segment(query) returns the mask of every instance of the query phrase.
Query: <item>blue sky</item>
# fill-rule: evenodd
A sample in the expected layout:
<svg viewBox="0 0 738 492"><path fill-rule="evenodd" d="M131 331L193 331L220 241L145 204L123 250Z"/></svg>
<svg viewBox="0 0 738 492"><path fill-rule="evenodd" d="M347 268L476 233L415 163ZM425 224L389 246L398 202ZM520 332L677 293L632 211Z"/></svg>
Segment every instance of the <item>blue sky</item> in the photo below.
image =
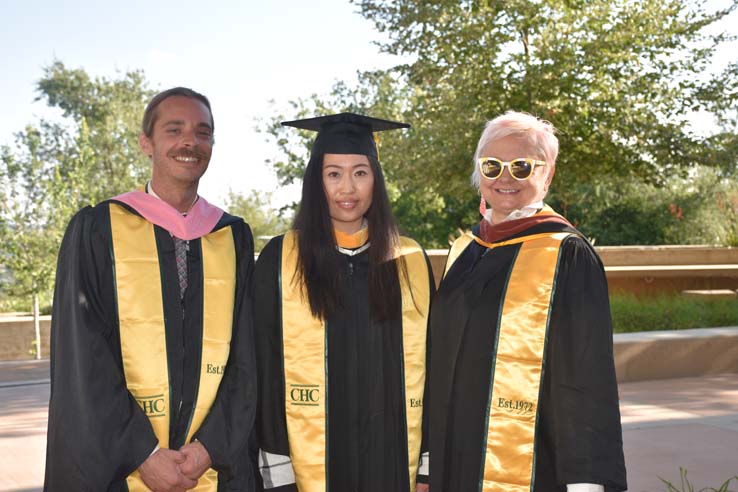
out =
<svg viewBox="0 0 738 492"><path fill-rule="evenodd" d="M335 80L354 80L356 71L395 65L396 60L387 55L381 55L372 41L381 37L347 0L289 1L141 1L113 2L81 0L52 1L28 0L3 0L0 11L4 29L0 30L0 52L4 73L0 80L0 93L3 115L0 119L0 143L11 143L13 134L38 117L51 114L42 103L34 103L34 84L42 74L42 68L57 58L71 68L82 68L92 75L114 77L117 71L141 68L153 87L161 90L176 85L190 86L211 98L217 129L217 142L210 168L201 182L201 194L219 205L229 188L242 192L252 189L273 190L277 182L264 160L275 155L275 146L254 130L256 117L270 116L269 99L284 108L289 100L315 93L327 93ZM279 192L278 201L295 201L295 188Z"/></svg>
<svg viewBox="0 0 738 492"><path fill-rule="evenodd" d="M255 131L255 118L271 115L270 99L285 110L287 101L315 93L327 93L335 80L354 80L356 71L393 66L400 61L381 53L373 42L384 38L347 0L283 0L214 0L209 2L186 0L130 0L123 2L80 0L3 0L0 11L3 27L0 31L0 59L4 68L0 83L0 102L3 112L0 122L0 143L11 143L13 134L38 117L51 114L43 104L34 102L34 84L42 74L42 68L57 58L71 68L82 68L94 76L115 77L117 71L142 69L153 88L162 89L177 85L190 86L211 98L217 129L217 142L210 168L202 182L200 193L221 206L228 189L247 193L250 189L276 190L277 182L264 160L275 156L276 149L266 136ZM297 200L298 189L279 189L276 200L281 203ZM738 16L734 12L720 27L738 34ZM735 42L732 48L722 50L718 63L723 65L735 57ZM729 0L707 0L708 9L726 5Z"/></svg>

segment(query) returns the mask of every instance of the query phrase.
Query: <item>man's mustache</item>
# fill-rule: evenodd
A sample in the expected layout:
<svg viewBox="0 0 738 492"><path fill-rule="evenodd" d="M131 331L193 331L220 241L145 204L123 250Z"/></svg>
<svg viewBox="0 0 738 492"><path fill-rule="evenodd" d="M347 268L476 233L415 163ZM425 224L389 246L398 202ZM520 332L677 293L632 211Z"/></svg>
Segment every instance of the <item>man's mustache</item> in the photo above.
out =
<svg viewBox="0 0 738 492"><path fill-rule="evenodd" d="M206 159L207 155L196 147L192 148L187 148L179 149L171 151L166 155L171 158L182 157L191 158L195 158L199 160Z"/></svg>

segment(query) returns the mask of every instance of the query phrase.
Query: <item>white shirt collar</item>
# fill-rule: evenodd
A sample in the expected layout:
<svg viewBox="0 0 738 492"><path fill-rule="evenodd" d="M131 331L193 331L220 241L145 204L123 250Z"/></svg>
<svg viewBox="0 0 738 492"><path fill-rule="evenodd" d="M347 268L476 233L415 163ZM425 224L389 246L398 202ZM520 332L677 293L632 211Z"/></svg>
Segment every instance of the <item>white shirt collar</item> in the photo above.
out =
<svg viewBox="0 0 738 492"><path fill-rule="evenodd" d="M147 194L149 194L156 198L160 200L163 200L156 193L151 185L151 181L147 181L145 188ZM194 200L189 208L190 209L192 208L199 198L199 194L198 196L197 194ZM181 215L186 216L188 212L182 212Z"/></svg>
<svg viewBox="0 0 738 492"><path fill-rule="evenodd" d="M545 202L539 201L528 205L520 209L515 210L509 214L502 222L520 219L532 216L539 210L543 208ZM492 213L492 209L487 209L485 213L484 218L491 224Z"/></svg>

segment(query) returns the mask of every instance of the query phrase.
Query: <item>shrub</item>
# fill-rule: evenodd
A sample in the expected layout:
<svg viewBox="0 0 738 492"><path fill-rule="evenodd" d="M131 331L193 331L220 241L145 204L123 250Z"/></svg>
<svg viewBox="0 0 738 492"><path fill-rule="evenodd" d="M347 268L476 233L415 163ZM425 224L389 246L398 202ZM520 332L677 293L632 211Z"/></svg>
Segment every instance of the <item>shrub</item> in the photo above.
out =
<svg viewBox="0 0 738 492"><path fill-rule="evenodd" d="M640 298L630 294L612 294L610 300L614 332L621 333L644 331L669 330L728 326L738 326L738 299L702 299L676 295L664 295L656 297Z"/></svg>
<svg viewBox="0 0 738 492"><path fill-rule="evenodd" d="M550 202L554 208L560 211L587 236L595 240L597 245L703 244L711 245L738 246L738 185L736 180L727 178L714 169L696 165L686 176L672 176L659 185L646 183L629 178L582 185L578 190L569 190L566 196L577 197L576 202L569 202L560 194L552 195Z"/></svg>

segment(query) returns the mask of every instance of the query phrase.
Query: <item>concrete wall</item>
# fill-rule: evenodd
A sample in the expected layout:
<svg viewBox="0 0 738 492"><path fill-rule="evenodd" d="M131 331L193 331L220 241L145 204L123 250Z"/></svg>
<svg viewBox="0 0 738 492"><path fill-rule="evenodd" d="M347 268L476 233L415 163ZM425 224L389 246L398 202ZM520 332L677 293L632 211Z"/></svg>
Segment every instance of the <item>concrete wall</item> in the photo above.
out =
<svg viewBox="0 0 738 492"><path fill-rule="evenodd" d="M699 376L724 373L738 373L738 328L734 327L668 331L661 331L618 334L614 335L614 354L617 377L619 382L627 382Z"/></svg>
<svg viewBox="0 0 738 492"><path fill-rule="evenodd" d="M679 245L662 245L660 246L599 246L595 248L606 266L651 265L680 265L703 264L738 264L738 248L722 247Z"/></svg>
<svg viewBox="0 0 738 492"><path fill-rule="evenodd" d="M35 333L33 321L33 317L25 316L0 316L0 360L16 360L35 359L35 354L34 350ZM42 357L47 358L49 354L50 330L51 316L41 316L40 322L42 345Z"/></svg>
<svg viewBox="0 0 738 492"><path fill-rule="evenodd" d="M609 292L629 293L648 296L666 293L673 294L688 290L738 289L738 248L698 246L609 246L595 248L600 256L605 266ZM427 250L437 284L440 282L448 250Z"/></svg>

